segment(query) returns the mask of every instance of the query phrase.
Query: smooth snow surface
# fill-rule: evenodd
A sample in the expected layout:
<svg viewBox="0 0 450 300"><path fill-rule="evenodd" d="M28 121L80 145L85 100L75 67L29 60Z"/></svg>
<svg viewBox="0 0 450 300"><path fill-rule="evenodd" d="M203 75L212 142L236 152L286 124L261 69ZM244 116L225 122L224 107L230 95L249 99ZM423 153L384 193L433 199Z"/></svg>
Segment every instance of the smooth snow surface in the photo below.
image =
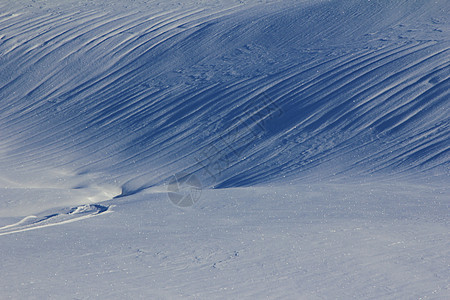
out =
<svg viewBox="0 0 450 300"><path fill-rule="evenodd" d="M89 299L93 298L194 299L450 299L450 194L447 189L450 179L450 3L446 0L237 1L231 0L179 1L91 1L53 0L43 1L0 1L0 210L0 299Z"/></svg>

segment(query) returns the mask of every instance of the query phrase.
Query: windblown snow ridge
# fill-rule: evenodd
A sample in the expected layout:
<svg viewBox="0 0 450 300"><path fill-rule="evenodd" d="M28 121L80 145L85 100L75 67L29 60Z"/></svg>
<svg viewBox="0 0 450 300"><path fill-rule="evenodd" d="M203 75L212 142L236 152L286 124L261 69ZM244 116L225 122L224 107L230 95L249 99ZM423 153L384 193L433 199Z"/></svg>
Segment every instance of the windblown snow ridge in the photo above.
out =
<svg viewBox="0 0 450 300"><path fill-rule="evenodd" d="M289 2L281 4L223 6L219 7L138 11L124 9L114 12L95 7L84 10L44 11L1 11L0 20L0 165L3 175L60 169L121 186L123 196L162 183L175 172L197 173L205 186L230 187L276 181L286 177L307 177L317 171L321 177L350 177L375 174L416 177L428 174L448 176L450 140L450 45L448 4L444 1L365 1Z"/></svg>

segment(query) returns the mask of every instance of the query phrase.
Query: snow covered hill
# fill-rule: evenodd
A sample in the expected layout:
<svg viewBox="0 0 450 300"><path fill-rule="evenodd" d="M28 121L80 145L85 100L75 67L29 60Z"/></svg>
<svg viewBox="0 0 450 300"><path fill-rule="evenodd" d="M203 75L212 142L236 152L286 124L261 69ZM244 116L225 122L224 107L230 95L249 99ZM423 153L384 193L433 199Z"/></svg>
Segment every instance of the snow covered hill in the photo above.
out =
<svg viewBox="0 0 450 300"><path fill-rule="evenodd" d="M94 296L158 298L188 297L193 298L336 298L445 299L449 296L449 229L450 105L450 5L447 0L243 1L78 1L7 1L0 2L0 251L5 255L0 296L22 299L49 294L55 298L89 298ZM41 282L59 276L59 291ZM33 259L35 266L28 273L23 259ZM76 265L87 254L85 270ZM95 285L107 285L108 291L95 291Z"/></svg>

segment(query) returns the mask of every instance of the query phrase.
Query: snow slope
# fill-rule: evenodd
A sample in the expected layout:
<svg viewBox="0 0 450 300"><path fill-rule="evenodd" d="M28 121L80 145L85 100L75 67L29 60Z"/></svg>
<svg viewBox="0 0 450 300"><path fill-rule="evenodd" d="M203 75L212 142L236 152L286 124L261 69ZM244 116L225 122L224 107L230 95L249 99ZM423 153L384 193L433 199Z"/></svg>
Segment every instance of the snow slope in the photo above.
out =
<svg viewBox="0 0 450 300"><path fill-rule="evenodd" d="M333 1L152 1L24 1L0 2L0 236L3 259L0 295L13 298L88 298L96 296L158 298L331 298L445 299L449 297L449 196L450 118L450 6L448 1ZM198 186L178 190L178 182L193 177ZM176 194L183 198L191 208L181 209L172 203ZM44 282L56 280L58 288Z"/></svg>

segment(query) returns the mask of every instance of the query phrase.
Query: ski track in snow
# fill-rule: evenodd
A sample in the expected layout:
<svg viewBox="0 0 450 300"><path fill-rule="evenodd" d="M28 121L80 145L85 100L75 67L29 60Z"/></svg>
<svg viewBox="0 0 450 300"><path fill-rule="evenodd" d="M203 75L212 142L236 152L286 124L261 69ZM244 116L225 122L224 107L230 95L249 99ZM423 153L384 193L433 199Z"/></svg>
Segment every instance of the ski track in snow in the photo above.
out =
<svg viewBox="0 0 450 300"><path fill-rule="evenodd" d="M110 213L112 211L110 206L94 205L83 205L78 207L72 208L67 212L56 212L42 217L34 216L28 216L23 219L17 223L0 227L0 236L12 234L22 232L54 226L61 225L83 220L95 216L105 213Z"/></svg>

